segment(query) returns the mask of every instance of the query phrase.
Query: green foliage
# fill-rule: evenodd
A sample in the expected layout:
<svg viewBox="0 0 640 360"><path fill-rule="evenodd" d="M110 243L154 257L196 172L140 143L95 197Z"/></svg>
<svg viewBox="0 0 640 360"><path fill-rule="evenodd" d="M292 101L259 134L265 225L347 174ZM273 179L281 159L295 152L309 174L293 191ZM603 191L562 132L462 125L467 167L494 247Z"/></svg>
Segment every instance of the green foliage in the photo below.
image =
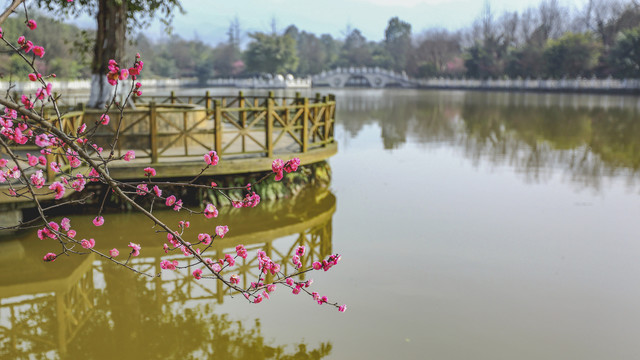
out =
<svg viewBox="0 0 640 360"><path fill-rule="evenodd" d="M467 69L467 75L473 78L482 78L482 79L499 77L502 73L502 62L499 56L500 54L497 50L495 44L487 44L483 45L479 43L475 43L474 45L467 49L465 53L464 64Z"/></svg>
<svg viewBox="0 0 640 360"><path fill-rule="evenodd" d="M537 78L543 76L545 69L543 55L543 51L539 46L527 45L517 49L512 49L507 58L505 68L505 73L510 77L514 78L518 77L525 78Z"/></svg>
<svg viewBox="0 0 640 360"><path fill-rule="evenodd" d="M406 69L408 60L412 51L411 40L411 26L408 22L401 21L398 17L394 17L389 20L388 25L385 31L385 47L388 53L392 55L392 66L393 70L400 71Z"/></svg>
<svg viewBox="0 0 640 360"><path fill-rule="evenodd" d="M609 54L608 59L609 65L612 69L613 75L620 78L640 78L640 27L637 27L623 32L618 36L614 45Z"/></svg>
<svg viewBox="0 0 640 360"><path fill-rule="evenodd" d="M22 35L37 45L42 46L46 49L46 56L42 59L37 59L37 68L44 74L54 73L61 79L75 79L87 76L89 72L89 62L86 56L86 49L81 46L88 41L93 41L93 32L81 30L75 26L58 22L35 11L31 11L30 16L37 21L39 28L35 31L31 31L26 28L23 17L11 17L2 24L4 36L8 38L17 38ZM0 71L6 75L12 73L23 78L29 73L33 72L23 60L19 61L19 56L15 54L10 58L0 62ZM45 28L47 31L38 31Z"/></svg>
<svg viewBox="0 0 640 360"><path fill-rule="evenodd" d="M126 1L127 17L128 22L127 27L130 33L143 29L148 26L153 19L157 18L168 28L176 10L184 14L184 11L179 0L76 0L72 2L65 0L37 0L37 5L39 9L45 9L52 13L61 14L67 16L77 16L81 14L87 14L94 17L98 11L98 7L109 1L115 2L119 4L123 1Z"/></svg>
<svg viewBox="0 0 640 360"><path fill-rule="evenodd" d="M253 40L249 43L248 48L245 53L245 61L249 72L262 72L274 74L278 73L282 74L295 72L297 68L299 60L296 51L296 41L289 35L266 34L259 32L249 34Z"/></svg>
<svg viewBox="0 0 640 360"><path fill-rule="evenodd" d="M337 65L342 67L357 66L355 67L370 66L372 62L372 58L371 49L366 39L358 29L354 29L347 36L341 50Z"/></svg>
<svg viewBox="0 0 640 360"><path fill-rule="evenodd" d="M592 74L592 70L596 66L600 50L599 44L595 42L590 33L576 34L578 33L567 33L558 39L549 41L544 51L544 59L547 67L546 71L549 76L556 78L569 77L588 76Z"/></svg>

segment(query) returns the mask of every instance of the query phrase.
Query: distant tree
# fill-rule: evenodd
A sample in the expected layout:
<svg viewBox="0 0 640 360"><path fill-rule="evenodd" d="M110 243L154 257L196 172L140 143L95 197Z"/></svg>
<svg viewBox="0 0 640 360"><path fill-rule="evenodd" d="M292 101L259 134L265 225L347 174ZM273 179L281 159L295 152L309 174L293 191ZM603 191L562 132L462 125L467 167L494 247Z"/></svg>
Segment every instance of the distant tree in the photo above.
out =
<svg viewBox="0 0 640 360"><path fill-rule="evenodd" d="M527 45L519 48L515 48L510 51L505 64L505 74L513 78L517 77L526 78L537 78L543 76L545 73L545 64L543 54L543 49L537 46Z"/></svg>
<svg viewBox="0 0 640 360"><path fill-rule="evenodd" d="M371 65L372 59L372 54L366 39L358 29L353 29L346 38L341 50L338 65L343 67L354 66L358 67Z"/></svg>
<svg viewBox="0 0 640 360"><path fill-rule="evenodd" d="M252 40L249 44L244 56L248 72L264 72L273 74L282 73L280 74L295 72L298 65L298 57L296 51L296 41L289 35L266 34L259 32L249 34L249 36Z"/></svg>
<svg viewBox="0 0 640 360"><path fill-rule="evenodd" d="M608 65L610 66L613 75L619 78L640 78L640 27L636 27L636 28L624 31L617 38L608 56Z"/></svg>
<svg viewBox="0 0 640 360"><path fill-rule="evenodd" d="M235 64L241 60L242 56L240 48L241 38L240 22L237 17L230 23L227 31L228 39L226 43L219 44L213 51L213 66L217 75L226 76L236 75L239 70Z"/></svg>
<svg viewBox="0 0 640 360"><path fill-rule="evenodd" d="M339 41L335 39L329 34L324 34L320 36L320 42L322 43L324 51L326 55L326 64L324 69L332 68L338 60L340 53L341 45Z"/></svg>
<svg viewBox="0 0 640 360"><path fill-rule="evenodd" d="M446 64L457 56L461 55L461 39L459 33L451 33L447 30L443 29L431 29L421 35L415 52L415 56L418 67L418 75L422 77L438 76L447 72Z"/></svg>
<svg viewBox="0 0 640 360"><path fill-rule="evenodd" d="M38 0L38 6L53 12L75 15L86 13L96 17L97 27L93 58L91 67L92 77L92 86L90 99L87 105L90 107L99 108L103 107L113 94L113 87L106 82L106 75L108 71L108 63L111 58L123 63L125 55L125 47L127 31L137 30L142 27L159 13L162 14L161 21L168 25L175 9L182 10L179 0L78 0L71 2L64 0Z"/></svg>
<svg viewBox="0 0 640 360"><path fill-rule="evenodd" d="M394 17L389 20L385 33L385 47L393 59L393 69L397 71L401 71L406 69L408 61L412 52L412 47L411 43L412 37L410 24L401 20L397 17Z"/></svg>
<svg viewBox="0 0 640 360"><path fill-rule="evenodd" d="M600 53L600 46L594 40L590 33L579 34L571 33L567 33L558 39L549 42L544 52L544 57L547 68L547 75L555 78L585 76L591 75L593 69L597 63L598 57Z"/></svg>

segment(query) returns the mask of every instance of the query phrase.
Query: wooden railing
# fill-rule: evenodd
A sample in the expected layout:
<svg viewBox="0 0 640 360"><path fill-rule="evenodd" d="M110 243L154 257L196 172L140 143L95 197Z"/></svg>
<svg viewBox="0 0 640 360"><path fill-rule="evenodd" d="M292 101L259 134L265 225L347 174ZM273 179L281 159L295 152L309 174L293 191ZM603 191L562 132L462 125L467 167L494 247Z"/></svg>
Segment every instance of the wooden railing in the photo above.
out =
<svg viewBox="0 0 640 360"><path fill-rule="evenodd" d="M122 122L118 121L119 113L110 114L112 121L107 125L98 127L91 140L108 151L117 133L115 156L121 157L129 150L137 151L135 163L179 163L200 157L211 150L215 150L221 158L240 159L262 157L272 158L278 154L301 154L315 152L309 156L325 159L335 153L334 130L336 101L333 95L323 96L317 95L312 98L302 97L298 94L293 97L275 97L271 91L267 96L245 96L242 91L235 96L211 96L208 91L204 96L176 96L173 92L168 96L136 97L133 109L125 110ZM85 122L90 129L103 113L76 106L65 110L59 121L51 114L55 126L67 133L75 136L78 128ZM48 164L55 161L64 170L69 169L69 161L64 148L52 148L47 156ZM47 165L48 182L55 181L57 174ZM322 148L327 148L327 155L323 157Z"/></svg>
<svg viewBox="0 0 640 360"><path fill-rule="evenodd" d="M117 156L128 150L136 150L137 158L149 158L152 164L171 158L199 156L213 149L221 156L228 158L241 158L255 156L271 157L278 153L304 153L317 148L324 147L334 142L335 100L333 95L306 98L298 95L294 97L275 97L271 91L268 96L246 96L241 92L236 96L211 96L208 92L203 96L176 96L173 92L168 96L138 97L135 101L135 110L127 110L120 128ZM117 132L117 121L113 121L107 126L102 126L95 136L98 145L107 147Z"/></svg>

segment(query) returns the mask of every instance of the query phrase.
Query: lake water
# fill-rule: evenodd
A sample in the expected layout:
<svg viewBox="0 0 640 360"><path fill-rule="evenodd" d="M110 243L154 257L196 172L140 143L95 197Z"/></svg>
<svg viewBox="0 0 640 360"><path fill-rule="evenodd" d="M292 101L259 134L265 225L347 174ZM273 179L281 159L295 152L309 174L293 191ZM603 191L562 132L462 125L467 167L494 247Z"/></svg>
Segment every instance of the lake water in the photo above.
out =
<svg viewBox="0 0 640 360"><path fill-rule="evenodd" d="M329 189L310 188L298 197L240 211L225 209L217 220L232 229L212 254L216 257L241 242L254 250L267 248L275 259L285 258L299 242L308 246L316 258L339 252L343 260L329 272L312 272L314 290L349 307L345 314L279 287L268 301L251 306L241 297L222 296L213 281L196 281L172 272L150 282L92 257L64 258L45 265L40 258L51 249L28 231L0 241L0 355L1 359L49 357L107 359L204 358L387 359L628 359L640 358L640 220L640 103L637 97L614 96L390 90L336 91L339 152L330 161L334 176ZM136 267L155 270L162 256L161 241L146 220L134 214L107 214L106 224L93 234L99 248L124 247L130 241L143 243L143 251ZM70 218L80 234L94 230L91 220L77 215ZM194 221L194 235L212 225ZM168 221L177 221L182 217L173 212L160 214Z"/></svg>

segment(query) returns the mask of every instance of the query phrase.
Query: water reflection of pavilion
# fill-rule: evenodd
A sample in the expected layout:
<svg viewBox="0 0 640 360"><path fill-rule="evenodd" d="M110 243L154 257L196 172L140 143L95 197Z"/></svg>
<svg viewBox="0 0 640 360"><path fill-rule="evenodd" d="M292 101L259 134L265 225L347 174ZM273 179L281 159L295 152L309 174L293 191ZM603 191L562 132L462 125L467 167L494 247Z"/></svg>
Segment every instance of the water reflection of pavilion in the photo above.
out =
<svg viewBox="0 0 640 360"><path fill-rule="evenodd" d="M56 352L61 355L77 352L69 347L77 346L73 340L83 333L94 330L95 318L108 317L105 327L118 327L118 323L135 321L117 316L120 308L155 308L156 313L167 317L168 307L187 307L194 302L209 304L223 302L225 293L219 281L196 281L185 271L175 272L161 271L159 264L162 259L177 259L185 266L188 260L183 255L166 256L160 246L144 246L140 257L135 259L133 266L139 270L163 275L150 280L145 280L91 255L66 259L49 264L40 261L44 243L25 234L25 238L0 243L5 260L0 263L0 358L18 358L36 354ZM307 266L316 260L324 258L331 253L332 218L336 205L335 195L326 190L301 195L287 204L265 209L248 215L251 226L233 226L237 231L205 252L205 256L217 259L233 252L236 244L243 243L252 255L261 248L287 271L291 269L290 259L298 245L305 245L309 251L303 260ZM237 262L234 273L238 273L245 285L257 278L257 259L249 256L244 262ZM140 220L132 218L132 225ZM112 246L105 243L105 249Z"/></svg>

